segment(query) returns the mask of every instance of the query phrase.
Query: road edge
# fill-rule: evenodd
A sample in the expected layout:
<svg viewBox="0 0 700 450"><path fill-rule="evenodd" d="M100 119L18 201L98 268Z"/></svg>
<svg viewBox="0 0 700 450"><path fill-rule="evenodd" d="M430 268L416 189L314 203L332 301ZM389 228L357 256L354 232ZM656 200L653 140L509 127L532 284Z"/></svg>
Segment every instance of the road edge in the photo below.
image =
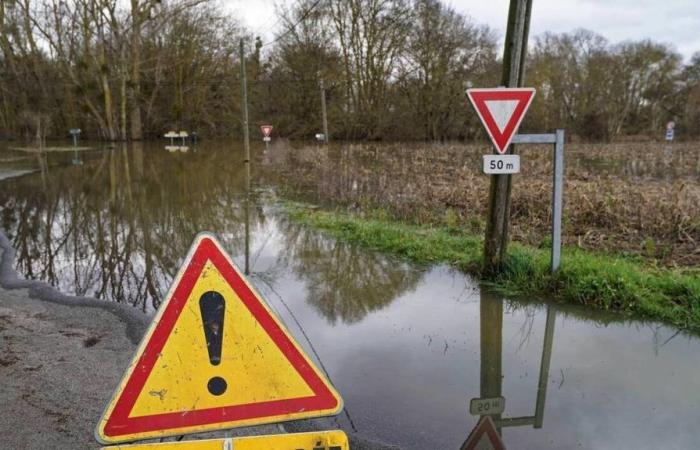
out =
<svg viewBox="0 0 700 450"><path fill-rule="evenodd" d="M151 321L151 317L131 306L90 297L74 296L64 294L57 289L42 281L28 280L21 277L14 268L15 251L3 230L0 229L0 287L8 290L27 289L30 298L72 307L98 308L110 312L126 325L125 333L132 343L138 344Z"/></svg>

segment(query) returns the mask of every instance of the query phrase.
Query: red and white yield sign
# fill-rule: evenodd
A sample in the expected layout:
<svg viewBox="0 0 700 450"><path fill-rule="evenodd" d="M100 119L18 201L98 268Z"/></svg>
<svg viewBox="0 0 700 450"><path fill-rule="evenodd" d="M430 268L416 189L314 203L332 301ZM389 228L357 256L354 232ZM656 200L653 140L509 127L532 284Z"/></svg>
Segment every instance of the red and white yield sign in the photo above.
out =
<svg viewBox="0 0 700 450"><path fill-rule="evenodd" d="M273 127L272 125L261 125L260 128L262 133L264 137L270 137Z"/></svg>
<svg viewBox="0 0 700 450"><path fill-rule="evenodd" d="M486 89L467 89L467 94L472 104L476 110L494 145L500 154L504 154L524 117L534 97L535 88L488 88Z"/></svg>
<svg viewBox="0 0 700 450"><path fill-rule="evenodd" d="M493 420L488 416L482 416L477 425L472 431L467 439L462 446L462 450L506 450L504 445L497 431Z"/></svg>

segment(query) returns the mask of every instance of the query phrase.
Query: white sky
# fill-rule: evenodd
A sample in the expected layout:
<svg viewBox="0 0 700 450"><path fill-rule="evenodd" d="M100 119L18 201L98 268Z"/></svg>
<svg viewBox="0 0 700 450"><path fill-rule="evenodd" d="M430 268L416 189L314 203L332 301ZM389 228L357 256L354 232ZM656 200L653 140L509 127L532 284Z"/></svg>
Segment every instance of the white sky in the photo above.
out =
<svg viewBox="0 0 700 450"><path fill-rule="evenodd" d="M670 44L687 59L695 52L700 51L700 0L534 0L531 30L531 37L546 31L557 32L567 32L579 27L589 29L602 35L612 42L649 38L656 41ZM297 0L218 0L235 14L242 15L243 23L262 37L264 42L274 36L272 28L276 23L275 4L293 4ZM460 13L471 16L475 22L487 24L498 32L502 40L505 30L509 0L448 0L447 3Z"/></svg>

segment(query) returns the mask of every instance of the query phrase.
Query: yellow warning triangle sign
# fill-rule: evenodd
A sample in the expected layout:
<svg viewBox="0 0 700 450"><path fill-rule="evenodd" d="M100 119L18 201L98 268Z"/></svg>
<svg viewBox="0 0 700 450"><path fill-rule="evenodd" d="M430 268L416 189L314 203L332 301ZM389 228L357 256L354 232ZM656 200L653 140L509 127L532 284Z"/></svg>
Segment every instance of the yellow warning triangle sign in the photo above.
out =
<svg viewBox="0 0 700 450"><path fill-rule="evenodd" d="M97 427L96 436L101 443L114 443L150 438L337 414L342 410L342 401L339 395L237 268L212 235L204 233L198 235L167 297L161 306Z"/></svg>

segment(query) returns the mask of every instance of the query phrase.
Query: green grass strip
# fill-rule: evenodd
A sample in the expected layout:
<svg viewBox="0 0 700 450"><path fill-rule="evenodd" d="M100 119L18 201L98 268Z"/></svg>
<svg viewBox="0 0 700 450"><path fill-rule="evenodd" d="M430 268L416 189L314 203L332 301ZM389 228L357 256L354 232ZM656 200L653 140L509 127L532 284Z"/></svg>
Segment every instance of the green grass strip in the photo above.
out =
<svg viewBox="0 0 700 450"><path fill-rule="evenodd" d="M660 320L682 328L700 331L700 272L676 270L654 267L632 259L616 256L599 254L575 248L563 248L561 269L552 275L549 269L549 250L534 248L515 243L511 244L504 269L500 274L485 278L480 270L482 259L482 238L453 228L410 225L384 218L362 217L342 211L325 211L301 203L286 203L285 208L292 220L325 231L334 237L422 264L447 263L480 278L489 286L509 296L538 296L609 311L618 311L641 318Z"/></svg>

